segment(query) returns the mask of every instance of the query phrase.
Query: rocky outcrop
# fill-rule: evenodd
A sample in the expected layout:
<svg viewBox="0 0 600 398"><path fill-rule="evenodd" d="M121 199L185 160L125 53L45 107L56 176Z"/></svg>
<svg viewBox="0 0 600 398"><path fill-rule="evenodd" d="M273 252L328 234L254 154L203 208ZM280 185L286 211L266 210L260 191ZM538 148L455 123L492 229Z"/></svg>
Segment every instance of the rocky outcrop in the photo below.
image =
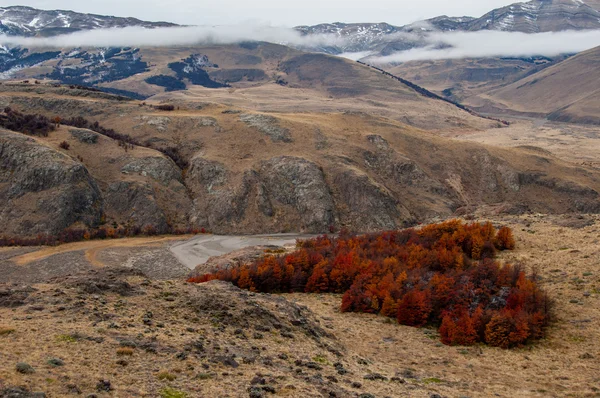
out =
<svg viewBox="0 0 600 398"><path fill-rule="evenodd" d="M168 187L173 182L177 182L182 183L183 181L180 170L173 161L165 157L157 157L151 157L137 158L128 163L121 168L121 172L125 174L134 173L144 176L148 176Z"/></svg>
<svg viewBox="0 0 600 398"><path fill-rule="evenodd" d="M334 224L334 216L335 206L322 170L314 163L302 158L286 156L270 159L261 166L260 173L268 197L273 199L274 205L281 204L291 207L299 215L301 224L297 226L299 230L309 232L321 232L326 231L328 227Z"/></svg>
<svg viewBox="0 0 600 398"><path fill-rule="evenodd" d="M341 202L337 205L343 208L341 219L342 224L355 230L364 231L387 229L393 229L405 224L412 222L412 217L408 211L398 204L392 193L385 187L376 183L366 174L358 170L349 168L338 171L335 175L333 181Z"/></svg>
<svg viewBox="0 0 600 398"><path fill-rule="evenodd" d="M259 114L242 114L239 119L249 126L255 128L270 138L274 142L280 142L291 143L293 140L289 129L281 127L277 118L269 115Z"/></svg>
<svg viewBox="0 0 600 398"><path fill-rule="evenodd" d="M316 164L303 158L284 156L271 159L260 164L256 170L252 169L239 173L233 173L221 163L199 157L194 158L186 175L186 183L194 198L195 212L195 223L217 231L227 231L241 224L259 222L253 229L261 232L291 230L306 232L325 232L335 221L335 207L322 171Z"/></svg>
<svg viewBox="0 0 600 398"><path fill-rule="evenodd" d="M99 134L87 129L70 129L69 131L72 136L76 139L82 143L89 144L96 144L98 141Z"/></svg>
<svg viewBox="0 0 600 398"><path fill-rule="evenodd" d="M215 231L227 231L230 226L242 220L245 213L248 199L249 183L245 178L238 184L229 180L229 172L225 166L218 162L205 159L200 156L196 156L191 161L186 177L186 185L192 193L194 204L194 215L192 220L196 225L207 227Z"/></svg>
<svg viewBox="0 0 600 398"><path fill-rule="evenodd" d="M154 227L158 233L166 233L169 227L164 209L159 205L158 200L154 191L149 183L133 181L117 181L110 184L106 192L106 211L110 214L115 215L120 219L124 220L127 225L136 226L142 228L149 226Z"/></svg>
<svg viewBox="0 0 600 398"><path fill-rule="evenodd" d="M104 208L99 188L84 165L61 153L33 139L18 133L0 130L0 229L3 234L29 236L42 233L57 233L76 223L80 223L86 226L95 226L100 220Z"/></svg>
<svg viewBox="0 0 600 398"><path fill-rule="evenodd" d="M378 135L368 135L367 140L373 145L374 151L364 151L365 164L377 173L394 181L399 184L418 187L432 193L448 197L452 196L448 189L439 181L431 177L412 160L394 150L384 138Z"/></svg>

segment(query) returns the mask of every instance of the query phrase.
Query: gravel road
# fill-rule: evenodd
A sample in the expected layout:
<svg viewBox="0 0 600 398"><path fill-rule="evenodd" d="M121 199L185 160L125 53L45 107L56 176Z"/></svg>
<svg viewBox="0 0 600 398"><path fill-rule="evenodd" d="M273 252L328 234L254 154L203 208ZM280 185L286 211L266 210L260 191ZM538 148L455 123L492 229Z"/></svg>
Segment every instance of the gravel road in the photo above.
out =
<svg viewBox="0 0 600 398"><path fill-rule="evenodd" d="M297 239L305 239L313 237L312 235L286 234L275 234L271 235L226 236L216 235L203 235L195 237L187 241L174 244L170 248L171 251L179 261L190 269L194 269L197 265L205 263L211 256L219 256L247 247L263 245L285 246L290 245L295 245Z"/></svg>

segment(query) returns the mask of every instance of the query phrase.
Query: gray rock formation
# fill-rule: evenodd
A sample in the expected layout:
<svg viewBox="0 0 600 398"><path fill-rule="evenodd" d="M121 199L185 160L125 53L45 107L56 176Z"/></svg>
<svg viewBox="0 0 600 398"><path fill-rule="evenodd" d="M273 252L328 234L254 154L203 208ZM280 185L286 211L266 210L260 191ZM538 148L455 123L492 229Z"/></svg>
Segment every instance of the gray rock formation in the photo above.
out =
<svg viewBox="0 0 600 398"><path fill-rule="evenodd" d="M260 174L269 197L273 198L275 202L292 207L300 216L301 225L297 226L299 231L314 232L325 232L329 226L334 224L334 216L335 206L322 170L314 163L301 158L288 156L281 156L265 162L261 167Z"/></svg>
<svg viewBox="0 0 600 398"><path fill-rule="evenodd" d="M167 216L159 204L154 191L148 183L125 181L118 181L110 184L106 192L106 211L118 215L125 220L127 224L143 228L147 226L152 226L156 228L157 232L162 233L167 232L168 228Z"/></svg>
<svg viewBox="0 0 600 398"><path fill-rule="evenodd" d="M386 229L393 229L401 225L403 221L408 223L412 221L410 213L398 205L393 195L385 187L378 184L367 175L358 170L347 168L336 173L333 181L341 202L337 205L342 206L344 210L340 216L342 224L359 231L366 231Z"/></svg>
<svg viewBox="0 0 600 398"><path fill-rule="evenodd" d="M137 158L128 163L121 168L121 172L125 174L133 173L145 176L149 176L155 180L168 187L174 180L182 184L183 180L180 170L172 160L165 157L155 156L157 157L151 157Z"/></svg>
<svg viewBox="0 0 600 398"><path fill-rule="evenodd" d="M69 131L72 136L79 141L83 143L90 144L96 144L98 141L99 134L89 130L85 129L70 129Z"/></svg>
<svg viewBox="0 0 600 398"><path fill-rule="evenodd" d="M240 114L240 120L264 134L270 137L273 142L284 142L289 143L293 141L290 131L286 128L281 127L277 118L269 115L257 114Z"/></svg>
<svg viewBox="0 0 600 398"><path fill-rule="evenodd" d="M0 129L0 230L3 234L29 236L41 233L57 233L76 223L80 223L87 226L94 226L101 220L103 204L99 188L84 165L63 154L44 145L34 139L21 134Z"/></svg>

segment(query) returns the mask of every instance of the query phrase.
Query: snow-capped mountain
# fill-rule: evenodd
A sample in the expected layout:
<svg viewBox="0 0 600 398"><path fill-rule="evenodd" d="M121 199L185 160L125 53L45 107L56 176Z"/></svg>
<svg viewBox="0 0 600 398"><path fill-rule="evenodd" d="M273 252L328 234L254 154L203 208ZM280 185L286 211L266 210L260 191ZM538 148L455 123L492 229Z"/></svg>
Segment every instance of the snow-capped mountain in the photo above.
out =
<svg viewBox="0 0 600 398"><path fill-rule="evenodd" d="M524 3L518 3L494 10L477 19L470 22L467 31L486 30L517 31L526 33L547 32L570 30L600 29L600 5L598 1L568 0L534 0Z"/></svg>
<svg viewBox="0 0 600 398"><path fill-rule="evenodd" d="M89 30L103 28L134 26L139 26L147 28L165 27L176 26L175 24L164 22L148 22L133 18L126 18L79 13L71 11L57 10L41 10L29 7L21 6L12 6L8 7L0 7L0 33L12 35L35 36L33 35L50 36L84 30Z"/></svg>
<svg viewBox="0 0 600 398"><path fill-rule="evenodd" d="M419 35L432 31L470 31L493 30L532 33L571 30L600 29L600 0L533 0L525 3L517 3L491 11L479 18L469 17L455 17L441 16L404 26L395 26L384 23L363 23L349 24L339 23L297 27L295 28L304 34L332 34L340 38L339 44L317 50L335 54L346 52L375 52L383 55L420 46Z"/></svg>

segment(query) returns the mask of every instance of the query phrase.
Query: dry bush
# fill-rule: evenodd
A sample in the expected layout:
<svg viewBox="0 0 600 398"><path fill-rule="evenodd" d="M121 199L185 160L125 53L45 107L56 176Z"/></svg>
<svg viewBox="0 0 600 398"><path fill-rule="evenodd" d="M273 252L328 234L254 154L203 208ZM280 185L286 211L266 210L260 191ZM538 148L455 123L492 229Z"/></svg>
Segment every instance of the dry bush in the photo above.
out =
<svg viewBox="0 0 600 398"><path fill-rule="evenodd" d="M134 353L134 349L129 347L122 347L118 349L117 349L116 353L120 356L132 356Z"/></svg>
<svg viewBox="0 0 600 398"><path fill-rule="evenodd" d="M528 276L519 265L501 264L494 260L496 251L515 248L510 228L504 227L497 232L490 223L463 224L458 219L424 227L419 230L390 231L358 236L343 231L337 239L326 236L299 242L295 252L280 256L266 255L252 263L188 279L200 283L215 279L229 281L241 288L261 292L274 292L343 293L341 311L375 313L396 318L400 324L413 326L438 325L442 341L447 344L466 345L482 342L505 348L524 344L531 340L542 338L551 316L551 301L537 283L535 275Z"/></svg>

